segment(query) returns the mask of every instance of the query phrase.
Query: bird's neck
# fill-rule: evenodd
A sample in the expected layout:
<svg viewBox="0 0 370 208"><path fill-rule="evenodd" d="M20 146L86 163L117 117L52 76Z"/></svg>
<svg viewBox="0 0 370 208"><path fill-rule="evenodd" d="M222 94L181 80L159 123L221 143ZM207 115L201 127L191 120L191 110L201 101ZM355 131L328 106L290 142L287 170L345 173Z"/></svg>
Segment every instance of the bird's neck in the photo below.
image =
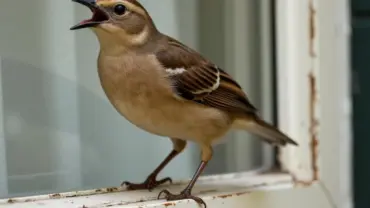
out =
<svg viewBox="0 0 370 208"><path fill-rule="evenodd" d="M122 40L117 36L108 32L102 30L100 31L94 31L96 35L99 42L100 47L100 51L103 52L108 55L108 54L112 56L119 55L123 54L130 50L129 47L127 47L125 43L122 43Z"/></svg>
<svg viewBox="0 0 370 208"><path fill-rule="evenodd" d="M133 51L137 51L138 52L143 50L148 45L152 45L156 38L155 39L157 33L152 33L152 31L148 29L144 29L140 34L132 35L123 33L125 32L117 33L112 33L107 31L101 30L96 30L94 31L98 39L100 46L100 50L106 54L111 56L120 55L120 56L126 53L129 53Z"/></svg>

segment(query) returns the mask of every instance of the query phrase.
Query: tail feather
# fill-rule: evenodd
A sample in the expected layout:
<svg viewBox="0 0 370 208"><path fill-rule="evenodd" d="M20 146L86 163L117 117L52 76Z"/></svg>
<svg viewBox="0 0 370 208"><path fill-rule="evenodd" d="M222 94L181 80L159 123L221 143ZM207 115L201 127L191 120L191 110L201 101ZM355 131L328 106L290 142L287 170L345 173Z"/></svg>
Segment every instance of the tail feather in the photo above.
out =
<svg viewBox="0 0 370 208"><path fill-rule="evenodd" d="M260 136L267 142L271 144L275 144L283 146L290 144L297 146L298 146L298 143L296 142L288 136L272 125L259 118L255 118L252 120L247 120L239 121L237 122L239 127L240 128L256 135Z"/></svg>

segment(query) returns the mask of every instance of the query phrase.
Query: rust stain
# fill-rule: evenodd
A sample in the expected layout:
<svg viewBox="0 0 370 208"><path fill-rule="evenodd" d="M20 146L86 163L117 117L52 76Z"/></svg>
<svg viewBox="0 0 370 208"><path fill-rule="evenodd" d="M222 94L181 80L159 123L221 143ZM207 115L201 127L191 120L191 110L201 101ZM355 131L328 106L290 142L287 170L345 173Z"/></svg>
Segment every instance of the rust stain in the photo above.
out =
<svg viewBox="0 0 370 208"><path fill-rule="evenodd" d="M123 202L119 202L121 203L113 204L108 204L104 205L104 207L108 207L119 206L123 206L128 204L130 203Z"/></svg>
<svg viewBox="0 0 370 208"><path fill-rule="evenodd" d="M223 198L223 199L234 196L232 194L228 194L226 195L221 195L217 197L219 198Z"/></svg>
<svg viewBox="0 0 370 208"><path fill-rule="evenodd" d="M312 180L310 181L303 181L298 179L294 174L292 175L293 181L296 186L304 186L302 187L310 186L314 183L319 180L319 173L318 160L319 156L318 149L319 142L318 137L318 133L317 131L320 124L317 118L316 117L316 111L318 99L317 81L314 72L313 68L308 75L309 89L309 119L310 117L309 125L310 143L311 154L312 176Z"/></svg>
<svg viewBox="0 0 370 208"><path fill-rule="evenodd" d="M109 192L114 192L118 191L118 188L116 187L109 187L111 188L106 188L106 191Z"/></svg>
<svg viewBox="0 0 370 208"><path fill-rule="evenodd" d="M240 192L233 194L228 194L216 196L213 196L213 200L214 199L220 198L223 199L235 196L239 196L244 195L249 193L251 192L245 191L244 192Z"/></svg>
<svg viewBox="0 0 370 208"><path fill-rule="evenodd" d="M309 3L309 37L310 43L309 45L310 49L310 53L311 57L316 57L315 49L314 42L315 44L316 32L316 24L315 19L317 12L316 14L316 10L314 6L313 0L310 0Z"/></svg>
<svg viewBox="0 0 370 208"><path fill-rule="evenodd" d="M175 206L175 204L173 203L165 203L164 206L167 207L171 206Z"/></svg>
<svg viewBox="0 0 370 208"><path fill-rule="evenodd" d="M49 195L49 198L52 199L57 199L61 198L61 194L57 193Z"/></svg>
<svg viewBox="0 0 370 208"><path fill-rule="evenodd" d="M92 195L103 193L117 192L121 189L118 187L112 187L110 188L105 188L97 189L82 191L70 192L62 193L58 193L42 195L41 197L37 198L17 199L12 198L6 199L7 203L12 203L27 202L31 202L43 200L52 199L69 198L78 197L82 197L82 196L87 198Z"/></svg>
<svg viewBox="0 0 370 208"><path fill-rule="evenodd" d="M293 175L292 177L294 184L295 187L303 186L304 187L309 187L315 182L313 181L305 181L299 180L296 178L297 177Z"/></svg>
<svg viewBox="0 0 370 208"><path fill-rule="evenodd" d="M15 203L16 201L15 200L10 198L11 199L8 199L7 203Z"/></svg>
<svg viewBox="0 0 370 208"><path fill-rule="evenodd" d="M310 142L309 147L311 150L311 155L312 181L300 181L296 176L292 175L295 185L300 186L310 186L319 179L318 154L318 147L319 143L318 138L318 134L317 130L318 130L320 124L318 119L316 116L317 112L318 95L317 82L315 74L315 63L317 56L315 49L315 45L317 37L317 29L316 20L317 12L315 6L315 0L309 0L308 8L309 12L309 17L308 21L309 29L309 54L311 58L312 67L308 75L309 93L309 129L308 129L310 136Z"/></svg>
<svg viewBox="0 0 370 208"><path fill-rule="evenodd" d="M247 191L248 192L244 192L236 193L236 196L239 196L251 193Z"/></svg>
<svg viewBox="0 0 370 208"><path fill-rule="evenodd" d="M312 159L313 163L312 161L313 175L313 180L315 181L319 180L319 169L317 164L318 156L318 145L319 143L316 137L314 137L311 143L312 155Z"/></svg>
<svg viewBox="0 0 370 208"><path fill-rule="evenodd" d="M309 129L311 136L311 146L312 158L313 180L315 181L319 179L318 168L318 163L317 165L318 157L318 146L317 129L319 125L319 121L317 120L315 116L316 111L317 95L318 97L317 90L317 86L316 79L312 71L309 75L310 93L310 107L309 111L310 119L310 129Z"/></svg>

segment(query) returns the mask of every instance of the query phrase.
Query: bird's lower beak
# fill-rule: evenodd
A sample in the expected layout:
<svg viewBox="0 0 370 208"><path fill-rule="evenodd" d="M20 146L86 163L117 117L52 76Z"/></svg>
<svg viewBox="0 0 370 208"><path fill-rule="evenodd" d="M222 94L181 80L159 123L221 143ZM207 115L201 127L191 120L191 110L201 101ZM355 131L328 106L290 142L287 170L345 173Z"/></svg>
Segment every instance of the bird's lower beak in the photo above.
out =
<svg viewBox="0 0 370 208"><path fill-rule="evenodd" d="M79 3L88 7L93 13L93 14L92 18L85 20L84 20L69 29L74 30L81 29L90 27L94 27L108 20L109 20L109 16L103 9L96 5L96 0L71 0L78 3Z"/></svg>

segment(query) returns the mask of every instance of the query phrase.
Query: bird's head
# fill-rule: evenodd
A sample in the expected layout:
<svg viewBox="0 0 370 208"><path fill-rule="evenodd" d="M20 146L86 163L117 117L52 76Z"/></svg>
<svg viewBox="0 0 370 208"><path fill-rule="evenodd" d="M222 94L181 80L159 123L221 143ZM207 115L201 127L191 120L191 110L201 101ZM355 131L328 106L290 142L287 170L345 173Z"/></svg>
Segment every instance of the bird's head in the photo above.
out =
<svg viewBox="0 0 370 208"><path fill-rule="evenodd" d="M136 0L71 0L86 6L94 13L90 19L84 20L70 28L73 30L88 28L92 29L95 33L100 41L101 44L105 44L107 41L114 42L119 41L121 45L132 46L145 44L153 34L157 31L153 22L150 16L143 6Z"/></svg>

